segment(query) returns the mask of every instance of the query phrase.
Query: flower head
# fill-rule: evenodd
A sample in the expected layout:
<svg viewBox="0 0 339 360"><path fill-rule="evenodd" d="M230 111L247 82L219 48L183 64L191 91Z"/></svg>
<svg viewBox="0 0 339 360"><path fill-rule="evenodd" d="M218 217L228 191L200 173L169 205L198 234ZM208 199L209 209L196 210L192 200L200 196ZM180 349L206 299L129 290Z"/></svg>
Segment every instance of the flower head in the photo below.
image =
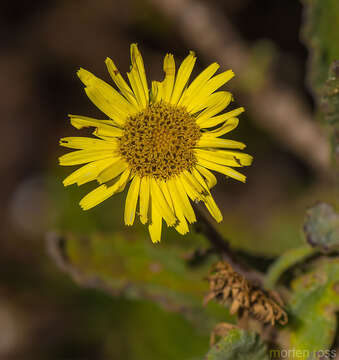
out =
<svg viewBox="0 0 339 360"><path fill-rule="evenodd" d="M232 94L226 91L216 91L235 75L229 70L214 76L220 65L213 63L204 70L188 85L188 81L197 58L191 51L176 71L174 56L168 53L163 60L165 76L163 82L153 81L150 91L148 87L143 60L136 44L131 44L131 70L127 75L130 85L125 81L111 59L106 59L107 68L118 90L98 78L84 69L80 69L77 74L84 85L87 96L108 118L104 120L75 115L70 115L71 124L78 129L86 127L93 127L95 137L69 137L60 139L60 145L77 150L66 154L59 158L61 165L76 165L85 164L66 178L63 182L65 186L73 184L80 185L95 180L101 185L81 199L80 205L85 211L99 204L113 195L124 190L126 185L130 182L126 200L124 216L125 224L130 226L134 223L138 202L140 219L143 224L148 224L150 235L153 242L160 242L163 219L168 226L174 226L179 233L184 234L189 231L188 224L197 221L190 201L202 201L216 221L222 221L222 215L209 190L216 184L216 178L210 170L214 170L232 178L245 182L245 176L232 168L250 165L253 157L235 150L246 148L242 142L220 138L238 125L237 116L245 110L241 107L219 115L232 100Z"/></svg>

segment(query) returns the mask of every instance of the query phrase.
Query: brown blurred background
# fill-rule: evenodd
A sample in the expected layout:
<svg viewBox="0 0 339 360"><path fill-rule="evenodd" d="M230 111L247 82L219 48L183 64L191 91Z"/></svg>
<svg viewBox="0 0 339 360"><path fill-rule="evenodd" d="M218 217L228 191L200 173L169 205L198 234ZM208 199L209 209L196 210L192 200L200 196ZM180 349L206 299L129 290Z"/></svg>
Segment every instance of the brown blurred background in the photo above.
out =
<svg viewBox="0 0 339 360"><path fill-rule="evenodd" d="M218 61L223 69L233 68L237 77L227 86L234 94L237 103L248 110L232 137L248 144L247 151L256 157L253 166L245 171L249 179L246 185L225 182L221 177L215 193L225 216L230 236L237 246L273 256L301 241L298 233L305 208L318 199L333 198L333 192L329 190L327 144L312 116L314 101L306 85L307 51L300 38L302 7L298 1L259 0L197 1L164 0L66 1L3 1L1 14L0 101L2 133L0 165L1 177L0 310L0 359L175 359L168 349L175 340L176 327L180 325L187 337L200 338L184 321L161 311L147 303L113 299L99 292L81 289L59 271L45 251L44 236L46 231L58 226L67 206L74 206L78 224L81 229L82 213L76 203L83 193L78 189L63 189L61 181L71 169L58 169L57 159L64 151L58 147L58 138L78 134L67 121L67 113L99 116L98 112L86 97L75 71L81 66L110 81L103 61L107 56L112 57L123 74L129 69L129 43L137 42L143 54L149 78L162 80L162 58L169 50L181 61L190 49L197 51L198 59L195 74L213 61ZM149 312L156 312L160 323L166 322L173 333L166 346L160 346L152 334L143 334L142 328ZM74 205L70 205L61 195L73 190ZM202 348L207 344L207 338L202 338Z"/></svg>

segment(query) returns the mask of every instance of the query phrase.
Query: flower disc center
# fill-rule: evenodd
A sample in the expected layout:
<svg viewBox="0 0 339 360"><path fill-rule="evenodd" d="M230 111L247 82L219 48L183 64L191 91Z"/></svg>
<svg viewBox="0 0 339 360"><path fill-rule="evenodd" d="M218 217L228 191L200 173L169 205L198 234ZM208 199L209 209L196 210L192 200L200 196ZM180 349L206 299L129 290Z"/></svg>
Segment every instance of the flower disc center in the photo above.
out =
<svg viewBox="0 0 339 360"><path fill-rule="evenodd" d="M124 133L120 140L120 155L127 161L130 166L132 171L142 177L149 175L164 180L180 173L184 170L190 170L196 164L196 160L193 149L201 135L200 129L196 123L195 118L187 112L185 108L176 106L162 102L158 102L150 105L141 112L128 118L124 127Z"/></svg>

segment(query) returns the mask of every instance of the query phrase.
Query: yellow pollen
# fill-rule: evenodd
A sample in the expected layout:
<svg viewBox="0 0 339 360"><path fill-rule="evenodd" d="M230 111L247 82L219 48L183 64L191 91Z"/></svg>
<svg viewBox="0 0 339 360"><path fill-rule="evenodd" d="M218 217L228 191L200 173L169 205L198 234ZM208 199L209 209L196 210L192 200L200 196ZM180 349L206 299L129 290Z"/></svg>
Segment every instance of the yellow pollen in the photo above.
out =
<svg viewBox="0 0 339 360"><path fill-rule="evenodd" d="M124 133L120 140L120 154L128 163L132 171L142 177L149 175L162 180L166 180L175 175L177 175L184 170L190 170L196 165L196 160L193 149L201 135L200 130L194 117L189 114L184 107L174 106L170 104L162 102L158 102L150 105L141 112L128 118L124 126Z"/></svg>

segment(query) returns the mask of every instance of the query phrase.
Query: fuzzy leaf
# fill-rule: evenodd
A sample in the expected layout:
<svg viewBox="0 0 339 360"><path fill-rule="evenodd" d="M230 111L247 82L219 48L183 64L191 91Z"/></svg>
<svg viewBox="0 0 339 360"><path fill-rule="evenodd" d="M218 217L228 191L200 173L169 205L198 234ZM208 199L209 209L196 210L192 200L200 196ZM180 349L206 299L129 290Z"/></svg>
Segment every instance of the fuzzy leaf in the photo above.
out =
<svg viewBox="0 0 339 360"><path fill-rule="evenodd" d="M261 340L258 334L251 332L247 332L241 329L233 329L228 332L228 334L224 337L215 345L211 349L206 356L204 360L268 360L267 350L265 344Z"/></svg>
<svg viewBox="0 0 339 360"><path fill-rule="evenodd" d="M290 332L281 336L290 340L285 348L303 350L303 354L297 359L303 360L317 358L314 354L318 351L330 349L335 336L337 325L337 321L335 313L339 308L339 258L330 259L322 258L313 265L312 270L292 282L292 289L293 293L290 303L290 310L289 314L290 322Z"/></svg>
<svg viewBox="0 0 339 360"><path fill-rule="evenodd" d="M319 203L313 207L308 210L306 214L306 219L304 225L304 230L306 237L307 242L313 247L319 248L321 250L325 252L337 249L339 248L339 214L335 212L333 206L326 203Z"/></svg>
<svg viewBox="0 0 339 360"><path fill-rule="evenodd" d="M208 285L204 278L208 272L210 261L215 261L214 257L200 266L190 266L183 257L185 253L181 247L162 244L159 246L152 244L150 240L138 235L138 238L118 232L110 235L94 235L83 237L74 235L60 236L53 233L49 234L48 239L49 252L60 268L69 273L76 282L83 286L100 289L114 296L122 296L129 299L142 299L149 300L158 304L167 310L180 313L200 327L206 332L210 331L216 321L228 319L222 306L214 306L206 308L202 308L202 300L208 289Z"/></svg>

